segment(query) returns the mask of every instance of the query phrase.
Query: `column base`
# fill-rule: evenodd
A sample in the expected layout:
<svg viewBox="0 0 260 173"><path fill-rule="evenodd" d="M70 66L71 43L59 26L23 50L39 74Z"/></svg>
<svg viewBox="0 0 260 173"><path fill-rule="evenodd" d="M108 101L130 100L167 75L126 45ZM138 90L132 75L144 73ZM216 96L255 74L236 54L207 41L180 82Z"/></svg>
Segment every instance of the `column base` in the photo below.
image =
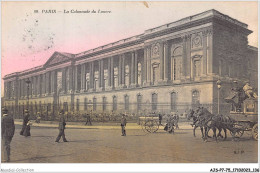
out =
<svg viewBox="0 0 260 173"><path fill-rule="evenodd" d="M97 88L96 91L99 92L103 91L105 89L101 87L102 88Z"/></svg>
<svg viewBox="0 0 260 173"><path fill-rule="evenodd" d="M81 92L79 93L85 93L87 91L84 89L79 91Z"/></svg>
<svg viewBox="0 0 260 173"><path fill-rule="evenodd" d="M87 91L90 92L94 92L96 90L93 88L91 88Z"/></svg>
<svg viewBox="0 0 260 173"><path fill-rule="evenodd" d="M151 81L146 81L144 84L144 86L151 86Z"/></svg>

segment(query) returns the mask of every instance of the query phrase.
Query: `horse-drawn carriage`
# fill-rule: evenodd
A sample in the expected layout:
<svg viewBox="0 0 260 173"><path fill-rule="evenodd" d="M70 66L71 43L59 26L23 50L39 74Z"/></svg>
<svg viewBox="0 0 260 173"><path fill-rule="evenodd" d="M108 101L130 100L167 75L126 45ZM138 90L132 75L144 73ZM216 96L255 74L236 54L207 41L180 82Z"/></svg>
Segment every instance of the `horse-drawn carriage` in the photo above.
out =
<svg viewBox="0 0 260 173"><path fill-rule="evenodd" d="M155 133L159 128L159 119L157 115L153 114L150 114L144 117L139 117L139 123L141 126L143 130L143 131L151 133Z"/></svg>
<svg viewBox="0 0 260 173"><path fill-rule="evenodd" d="M253 139L258 140L258 113L257 106L258 108L258 103L257 99L253 98L249 98L245 100L244 100L241 106L241 109L238 109L239 111L236 109L230 112L230 113L229 117L235 120L233 128L235 129L232 131L230 131L231 135L237 137L237 138L241 137L244 133L244 131L251 131Z"/></svg>

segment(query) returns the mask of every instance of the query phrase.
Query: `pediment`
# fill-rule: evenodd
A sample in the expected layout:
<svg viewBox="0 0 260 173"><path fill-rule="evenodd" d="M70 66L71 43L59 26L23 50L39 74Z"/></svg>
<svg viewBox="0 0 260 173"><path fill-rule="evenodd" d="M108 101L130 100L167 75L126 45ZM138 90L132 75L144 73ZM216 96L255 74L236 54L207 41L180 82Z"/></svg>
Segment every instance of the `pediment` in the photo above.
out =
<svg viewBox="0 0 260 173"><path fill-rule="evenodd" d="M55 64L59 64L63 62L65 62L71 59L72 58L72 54L63 53L57 52L55 52L49 59L45 64L45 66L53 65Z"/></svg>

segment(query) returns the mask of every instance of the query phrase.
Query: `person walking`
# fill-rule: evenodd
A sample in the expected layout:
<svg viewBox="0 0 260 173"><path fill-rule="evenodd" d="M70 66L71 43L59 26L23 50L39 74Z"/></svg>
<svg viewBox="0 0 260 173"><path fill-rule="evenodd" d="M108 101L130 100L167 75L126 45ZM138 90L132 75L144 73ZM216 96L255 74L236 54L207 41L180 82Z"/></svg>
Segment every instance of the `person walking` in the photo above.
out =
<svg viewBox="0 0 260 173"><path fill-rule="evenodd" d="M24 135L24 132L29 121L29 115L30 117L29 112L27 108L24 112L25 113L23 121L23 125L21 131L20 130L20 135Z"/></svg>
<svg viewBox="0 0 260 173"><path fill-rule="evenodd" d="M121 125L122 135L120 136L126 136L126 132L125 128L127 121L126 123L126 119L125 114L122 114L121 121Z"/></svg>
<svg viewBox="0 0 260 173"><path fill-rule="evenodd" d="M59 132L59 133L57 137L55 142L59 142L60 138L62 137L64 142L68 142L66 138L65 137L65 128L66 124L64 116L64 112L62 109L59 114L60 115L59 124L59 128L58 126Z"/></svg>
<svg viewBox="0 0 260 173"><path fill-rule="evenodd" d="M14 120L9 114L8 116L8 111L5 107L2 112L3 115L1 123L1 130L2 144L4 149L3 154L4 152L4 158L3 162L10 162L10 153L11 149L10 146L12 139L14 135L15 129Z"/></svg>
<svg viewBox="0 0 260 173"><path fill-rule="evenodd" d="M161 124L162 120L162 114L160 112L158 116L159 120L159 125L162 125L162 122Z"/></svg>
<svg viewBox="0 0 260 173"><path fill-rule="evenodd" d="M92 125L91 118L89 113L87 113L86 117L86 121L85 125L89 125L87 124Z"/></svg>

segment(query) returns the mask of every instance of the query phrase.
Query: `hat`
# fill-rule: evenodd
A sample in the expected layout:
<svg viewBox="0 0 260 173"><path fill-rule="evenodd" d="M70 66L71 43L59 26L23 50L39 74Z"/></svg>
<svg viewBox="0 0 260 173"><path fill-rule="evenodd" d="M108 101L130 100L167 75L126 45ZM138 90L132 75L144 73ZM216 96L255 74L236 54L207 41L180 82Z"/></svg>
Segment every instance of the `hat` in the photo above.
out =
<svg viewBox="0 0 260 173"><path fill-rule="evenodd" d="M28 109L27 109L23 112L25 113L29 113Z"/></svg>
<svg viewBox="0 0 260 173"><path fill-rule="evenodd" d="M4 114L8 113L8 111L6 107L5 107L3 108L2 109L2 113Z"/></svg>
<svg viewBox="0 0 260 173"><path fill-rule="evenodd" d="M60 112L60 114L64 114L64 110L60 110L59 114Z"/></svg>

